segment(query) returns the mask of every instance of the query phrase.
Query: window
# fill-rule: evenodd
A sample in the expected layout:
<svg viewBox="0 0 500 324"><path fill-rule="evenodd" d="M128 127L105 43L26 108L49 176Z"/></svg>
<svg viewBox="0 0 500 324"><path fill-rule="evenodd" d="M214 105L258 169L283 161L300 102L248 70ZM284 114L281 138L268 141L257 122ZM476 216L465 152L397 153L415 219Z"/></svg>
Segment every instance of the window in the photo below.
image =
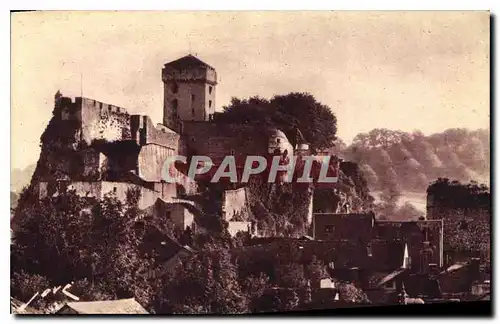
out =
<svg viewBox="0 0 500 324"><path fill-rule="evenodd" d="M212 94L213 87L211 86L209 86L209 94Z"/></svg>
<svg viewBox="0 0 500 324"><path fill-rule="evenodd" d="M171 102L172 106L172 109L174 113L177 113L178 104L178 100L176 99L175 99Z"/></svg>
<svg viewBox="0 0 500 324"><path fill-rule="evenodd" d="M280 141L280 138L277 138L277 142L279 145Z"/></svg>
<svg viewBox="0 0 500 324"><path fill-rule="evenodd" d="M191 99L194 103L195 99L195 95L191 95Z"/></svg>
<svg viewBox="0 0 500 324"><path fill-rule="evenodd" d="M232 149L231 148L230 155L233 156L235 155L235 151Z"/></svg>
<svg viewBox="0 0 500 324"><path fill-rule="evenodd" d="M372 250L372 246L373 245L369 244L367 246L367 255L370 257L374 256L373 255Z"/></svg>
<svg viewBox="0 0 500 324"><path fill-rule="evenodd" d="M330 233L330 234L334 232L334 226L332 225L326 225L325 228L325 233Z"/></svg>
<svg viewBox="0 0 500 324"><path fill-rule="evenodd" d="M112 107L110 104L108 107L108 111L111 112L112 111Z"/></svg>
<svg viewBox="0 0 500 324"><path fill-rule="evenodd" d="M117 191L117 187L114 187L113 189L113 193L115 193L116 195Z"/></svg>
<svg viewBox="0 0 500 324"><path fill-rule="evenodd" d="M174 93L178 93L179 87L177 83L173 83L171 87L171 91Z"/></svg>
<svg viewBox="0 0 500 324"><path fill-rule="evenodd" d="M213 107L212 106L212 102L213 101L209 100L209 108Z"/></svg>
<svg viewBox="0 0 500 324"><path fill-rule="evenodd" d="M194 119L195 115L195 110L193 106L192 111L192 116Z"/></svg>
<svg viewBox="0 0 500 324"><path fill-rule="evenodd" d="M120 108L118 106L117 108L117 112L119 113L120 112Z"/></svg>
<svg viewBox="0 0 500 324"><path fill-rule="evenodd" d="M101 110L103 105L102 102L99 103L99 104Z"/></svg>

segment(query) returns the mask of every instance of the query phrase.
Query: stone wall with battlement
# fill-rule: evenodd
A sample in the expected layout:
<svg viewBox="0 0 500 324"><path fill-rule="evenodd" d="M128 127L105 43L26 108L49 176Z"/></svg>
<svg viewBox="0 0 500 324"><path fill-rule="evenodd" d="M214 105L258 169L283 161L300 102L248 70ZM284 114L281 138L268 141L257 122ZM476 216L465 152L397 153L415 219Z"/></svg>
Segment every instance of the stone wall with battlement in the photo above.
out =
<svg viewBox="0 0 500 324"><path fill-rule="evenodd" d="M163 82L175 81L178 82L186 82L201 81L213 84L215 85L217 82L217 75L215 69L208 67L202 67L204 66L196 67L192 67L181 69L175 69L165 66L162 70L162 78Z"/></svg>
<svg viewBox="0 0 500 324"><path fill-rule="evenodd" d="M118 107L113 105L107 104L91 99L83 98L82 103L82 138L87 144L91 144L93 140L104 140L109 142L125 140L131 140L130 127L130 116L124 108Z"/></svg>
<svg viewBox="0 0 500 324"><path fill-rule="evenodd" d="M141 147L138 158L138 176L147 181L160 181L165 180L164 173L165 172L164 167L166 161L169 157L177 155L175 151L166 147L155 144L147 144Z"/></svg>
<svg viewBox="0 0 500 324"><path fill-rule="evenodd" d="M264 156L267 154L270 134L265 127L254 125L247 125L231 124L211 122L189 122L184 122L183 131L184 140L190 155L203 155L210 156L215 165L220 164L226 155L234 155L238 161L249 155L259 155Z"/></svg>
<svg viewBox="0 0 500 324"><path fill-rule="evenodd" d="M228 225L228 231L231 236L231 237L235 237L238 232L241 232L246 233L251 232L251 222L245 221L230 221Z"/></svg>
<svg viewBox="0 0 500 324"><path fill-rule="evenodd" d="M107 104L96 100L83 97L77 97L73 99L66 97L62 97L59 102L61 106L61 113L60 118L63 120L76 120L81 123L81 139L90 145L93 140L104 140L110 142L131 139L130 128L130 117L125 108L119 107L115 105Z"/></svg>
<svg viewBox="0 0 500 324"><path fill-rule="evenodd" d="M229 221L240 221L247 220L247 193L245 187L234 190L227 190L223 192L222 199L222 216L224 220Z"/></svg>
<svg viewBox="0 0 500 324"><path fill-rule="evenodd" d="M168 202L173 200L176 196L175 191L172 191L172 186L162 183L156 183L152 184L153 190L140 185L122 182L100 181L91 182L83 181L61 181L57 182L38 182L38 195L40 199L58 194L62 184L66 185L68 190L75 190L77 195L84 197L92 197L98 199L103 199L106 194L114 194L120 201L125 202L128 189L136 189L140 190L141 196L139 202L139 208L145 209L155 204L158 198L162 198L163 200Z"/></svg>
<svg viewBox="0 0 500 324"><path fill-rule="evenodd" d="M150 117L145 115L132 115L130 119L131 138L136 141L139 145L156 144L177 152L179 147L179 140L180 136L173 130L161 124L154 125Z"/></svg>

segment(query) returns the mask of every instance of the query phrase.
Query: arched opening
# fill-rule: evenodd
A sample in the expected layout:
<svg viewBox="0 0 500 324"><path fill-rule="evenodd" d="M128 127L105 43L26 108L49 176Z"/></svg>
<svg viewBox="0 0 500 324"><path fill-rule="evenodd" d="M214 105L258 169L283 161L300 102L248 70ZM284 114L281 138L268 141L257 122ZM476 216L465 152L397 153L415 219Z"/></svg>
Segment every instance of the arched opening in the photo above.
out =
<svg viewBox="0 0 500 324"><path fill-rule="evenodd" d="M171 86L171 91L174 93L178 93L179 89L179 87L177 83L175 81Z"/></svg>

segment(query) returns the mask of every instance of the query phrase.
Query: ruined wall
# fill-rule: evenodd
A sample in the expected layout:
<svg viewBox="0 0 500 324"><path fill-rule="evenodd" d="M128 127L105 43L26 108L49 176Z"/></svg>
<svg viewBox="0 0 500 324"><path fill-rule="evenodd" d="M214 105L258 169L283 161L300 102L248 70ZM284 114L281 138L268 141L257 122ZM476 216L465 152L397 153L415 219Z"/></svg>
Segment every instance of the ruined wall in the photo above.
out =
<svg viewBox="0 0 500 324"><path fill-rule="evenodd" d="M245 233L250 231L250 227L251 223L247 221L230 221L229 223L228 230L229 234L233 237L239 232L245 232Z"/></svg>
<svg viewBox="0 0 500 324"><path fill-rule="evenodd" d="M83 178L90 180L98 180L100 176L101 167L104 163L105 157L103 154L91 148L83 150L79 152L82 157L83 169Z"/></svg>
<svg viewBox="0 0 500 324"><path fill-rule="evenodd" d="M119 107L112 105L103 103L92 99L82 98L81 103L81 113L82 131L81 135L83 140L89 145L95 140L118 141L131 139L130 128L130 117L124 108Z"/></svg>
<svg viewBox="0 0 500 324"><path fill-rule="evenodd" d="M153 205L159 197L159 193L141 186L136 185L127 183L119 182L102 182L102 197L109 193L114 193L118 199L125 202L126 198L127 191L130 189L140 189L141 196L138 204L140 209L144 209Z"/></svg>
<svg viewBox="0 0 500 324"><path fill-rule="evenodd" d="M138 158L138 175L143 179L147 181L158 181L165 180L164 172L164 168L165 162L168 159L166 158L177 155L175 151L166 147L155 144L148 144L142 147L141 147Z"/></svg>
<svg viewBox="0 0 500 324"><path fill-rule="evenodd" d="M77 121L81 122L82 118L82 97L77 97L73 99L68 97L61 97L56 104L60 104L60 116L54 116L59 118L64 121Z"/></svg>
<svg viewBox="0 0 500 324"><path fill-rule="evenodd" d="M170 204L170 217L178 229L184 230L188 227L195 231L194 219L194 215L182 204L176 203Z"/></svg>
<svg viewBox="0 0 500 324"><path fill-rule="evenodd" d="M67 186L68 190L75 190L77 194L83 197L93 197L97 199L103 199L106 194L114 194L121 202L126 202L126 194L129 189L137 189L140 191L141 195L139 202L139 208L145 209L155 204L155 203L162 193L149 189L142 186L123 182L98 181L94 182L78 181L62 181L58 182L40 182L38 185L38 190L39 198L42 199L48 196L56 194L57 195L63 184Z"/></svg>
<svg viewBox="0 0 500 324"><path fill-rule="evenodd" d="M244 161L245 157L249 155L266 155L269 142L269 131L263 127L251 125L226 124L211 122L184 122L183 132L189 153L193 155L208 155L216 165L220 163L226 155L234 155L237 161L240 160Z"/></svg>
<svg viewBox="0 0 500 324"><path fill-rule="evenodd" d="M171 200L176 198L177 196L177 192L176 185L175 183L155 182L154 185L154 191L158 192L159 196L165 201L171 201Z"/></svg>
<svg viewBox="0 0 500 324"><path fill-rule="evenodd" d="M222 216L224 220L229 221L233 220L236 221L241 221L246 220L247 216L246 214L247 208L247 196L246 189L245 187L234 190L227 190L223 192L222 199Z"/></svg>
<svg viewBox="0 0 500 324"><path fill-rule="evenodd" d="M39 199L43 199L50 196L58 195L62 187L67 184L67 190L75 190L77 195L84 197L92 197L98 199L102 196L102 189L101 182L91 182L69 181L47 182L44 181L37 184Z"/></svg>
<svg viewBox="0 0 500 324"><path fill-rule="evenodd" d="M444 254L450 256L445 258L445 263L450 264L459 261L458 256L463 252L469 251L473 255L477 255L476 250L483 259L490 259L491 242L490 238L491 232L491 209L488 207L480 208L455 208L444 206L435 205L427 207L427 217L430 219L443 219L444 225Z"/></svg>
<svg viewBox="0 0 500 324"><path fill-rule="evenodd" d="M168 148L177 151L179 146L179 135L173 130L163 125L159 124L155 126L149 116L141 115L133 115L130 119L131 138L139 145L153 144L157 144Z"/></svg>

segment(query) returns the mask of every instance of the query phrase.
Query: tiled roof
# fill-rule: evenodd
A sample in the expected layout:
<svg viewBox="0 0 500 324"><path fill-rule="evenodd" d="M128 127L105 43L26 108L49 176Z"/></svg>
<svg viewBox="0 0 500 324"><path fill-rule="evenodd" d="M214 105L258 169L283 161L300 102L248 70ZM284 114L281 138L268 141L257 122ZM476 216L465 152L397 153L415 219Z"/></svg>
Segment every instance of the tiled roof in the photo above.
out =
<svg viewBox="0 0 500 324"><path fill-rule="evenodd" d="M385 284L391 281L404 272L407 269L399 269L394 271L380 280L376 285L376 286L380 286Z"/></svg>
<svg viewBox="0 0 500 324"><path fill-rule="evenodd" d="M65 305L58 313L64 313L68 308L78 314L148 314L148 312L133 298L129 299L115 300L103 301L81 302L70 302Z"/></svg>
<svg viewBox="0 0 500 324"><path fill-rule="evenodd" d="M190 54L188 55L173 61L165 64L165 67L167 67L175 69L181 69L192 68L203 67L207 68L214 69L214 68L202 61L196 57Z"/></svg>

